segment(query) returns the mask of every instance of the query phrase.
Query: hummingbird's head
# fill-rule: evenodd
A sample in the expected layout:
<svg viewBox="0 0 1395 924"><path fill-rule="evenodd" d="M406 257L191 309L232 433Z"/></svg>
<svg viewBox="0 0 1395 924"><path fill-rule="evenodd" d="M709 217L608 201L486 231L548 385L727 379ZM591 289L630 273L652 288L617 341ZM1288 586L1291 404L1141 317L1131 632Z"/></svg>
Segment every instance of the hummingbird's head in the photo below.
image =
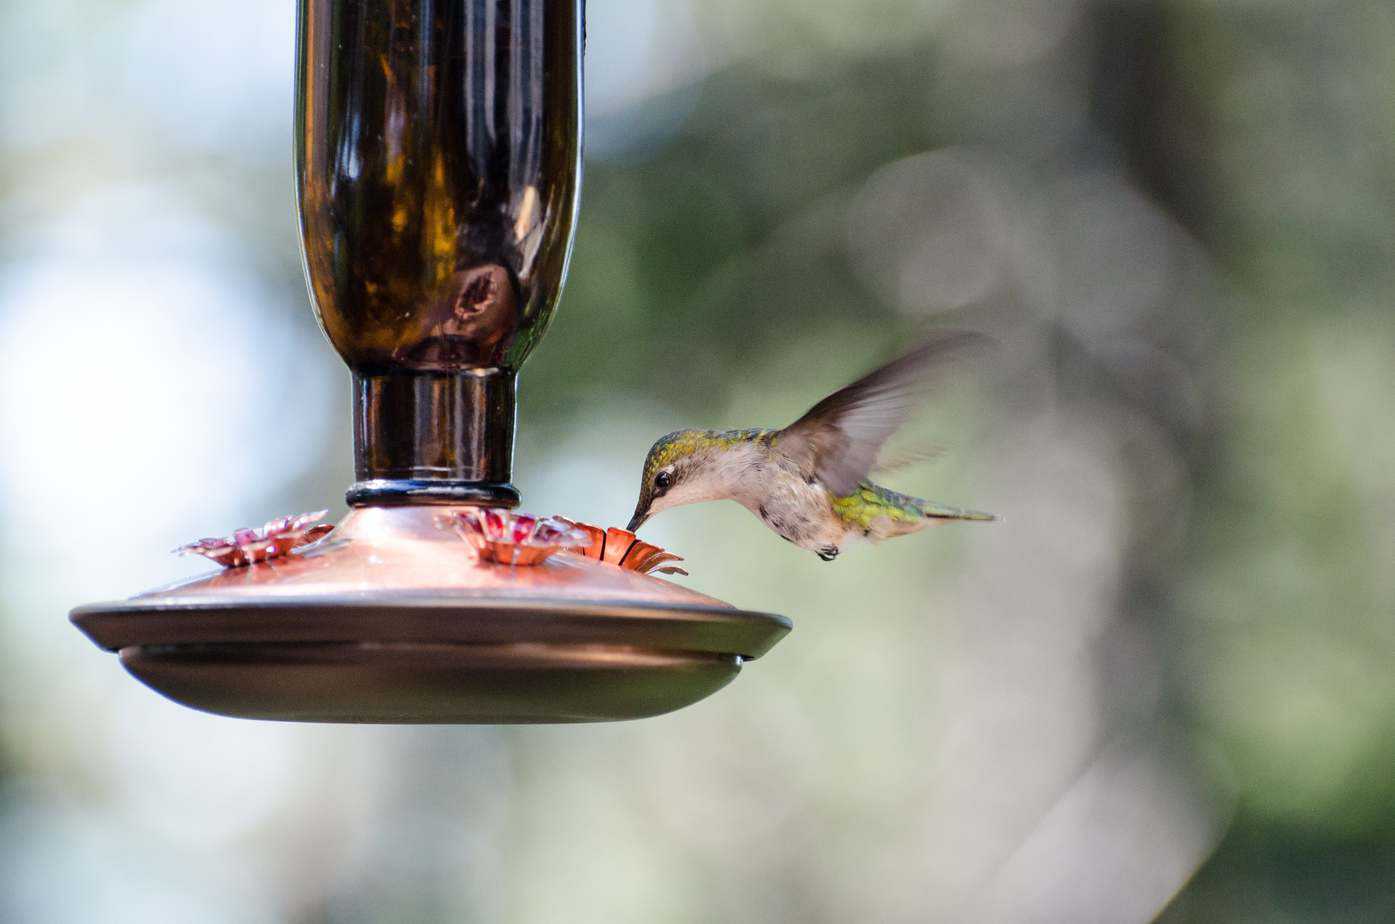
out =
<svg viewBox="0 0 1395 924"><path fill-rule="evenodd" d="M724 444L709 431L697 430L680 430L666 435L654 443L646 457L637 505L627 529L634 531L654 514L673 507L718 498L724 496L719 482L716 461Z"/></svg>

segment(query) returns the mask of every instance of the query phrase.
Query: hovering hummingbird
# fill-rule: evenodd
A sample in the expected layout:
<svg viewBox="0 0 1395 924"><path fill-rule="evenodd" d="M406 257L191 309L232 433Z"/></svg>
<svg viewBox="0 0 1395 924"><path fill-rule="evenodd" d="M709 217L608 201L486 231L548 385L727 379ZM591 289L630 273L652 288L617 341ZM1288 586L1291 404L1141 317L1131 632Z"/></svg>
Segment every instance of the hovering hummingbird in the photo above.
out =
<svg viewBox="0 0 1395 924"><path fill-rule="evenodd" d="M930 524L951 520L989 521L993 515L927 501L896 492L867 480L885 442L903 423L929 373L940 359L990 342L984 335L958 331L939 335L820 401L794 423L782 429L678 430L657 440L647 454L638 501L628 529L634 531L656 513L676 506L729 498L746 507L781 537L829 562L847 542L861 538L877 541L915 532Z"/></svg>

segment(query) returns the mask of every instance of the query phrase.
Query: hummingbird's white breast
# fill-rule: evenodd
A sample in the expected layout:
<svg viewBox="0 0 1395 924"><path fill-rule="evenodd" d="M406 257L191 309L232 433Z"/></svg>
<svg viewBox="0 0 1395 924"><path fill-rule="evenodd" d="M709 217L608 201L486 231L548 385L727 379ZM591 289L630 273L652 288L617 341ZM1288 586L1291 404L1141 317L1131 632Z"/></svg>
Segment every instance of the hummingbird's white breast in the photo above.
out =
<svg viewBox="0 0 1395 924"><path fill-rule="evenodd" d="M721 453L714 466L725 496L743 505L775 532L801 548L812 550L842 545L847 533L846 525L834 513L828 491L816 481L807 480L792 461L763 444L754 442L733 447Z"/></svg>

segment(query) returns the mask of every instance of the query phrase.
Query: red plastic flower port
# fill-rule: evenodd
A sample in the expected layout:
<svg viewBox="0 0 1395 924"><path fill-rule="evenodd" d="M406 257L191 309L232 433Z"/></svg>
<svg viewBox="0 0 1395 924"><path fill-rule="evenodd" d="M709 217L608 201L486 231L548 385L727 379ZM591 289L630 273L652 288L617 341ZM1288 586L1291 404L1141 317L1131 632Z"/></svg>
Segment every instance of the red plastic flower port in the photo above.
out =
<svg viewBox="0 0 1395 924"><path fill-rule="evenodd" d="M682 557L639 539L634 532L614 527L605 529L589 524L572 521L566 521L573 527L584 532L589 540L586 547L574 550L579 554L643 574L654 573L688 575L687 571L667 563L681 561Z"/></svg>
<svg viewBox="0 0 1395 924"><path fill-rule="evenodd" d="M177 554L199 554L227 568L241 567L278 557L294 549L319 540L335 528L330 524L313 525L327 514L327 509L315 512L282 517L268 522L259 529L238 529L231 536L201 539L181 546L173 550Z"/></svg>
<svg viewBox="0 0 1395 924"><path fill-rule="evenodd" d="M490 508L467 508L442 518L441 525L453 527L475 550L481 560L504 564L529 566L539 564L556 552L585 545L589 537L582 531L575 529L569 521L556 517L538 517Z"/></svg>

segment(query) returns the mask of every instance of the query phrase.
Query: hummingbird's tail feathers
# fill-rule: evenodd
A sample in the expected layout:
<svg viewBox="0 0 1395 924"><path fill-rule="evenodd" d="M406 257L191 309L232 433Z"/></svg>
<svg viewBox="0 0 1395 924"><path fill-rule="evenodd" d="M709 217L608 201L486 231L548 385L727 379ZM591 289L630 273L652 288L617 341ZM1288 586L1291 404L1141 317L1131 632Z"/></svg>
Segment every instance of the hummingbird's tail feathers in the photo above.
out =
<svg viewBox="0 0 1395 924"><path fill-rule="evenodd" d="M974 521L994 521L999 518L993 514L964 508L960 508L929 501L921 501L920 508L922 515L928 519Z"/></svg>
<svg viewBox="0 0 1395 924"><path fill-rule="evenodd" d="M846 524L877 540L918 531L938 521L991 521L997 519L995 515L979 511L946 505L900 493L876 484L864 482L854 494L832 498L832 506L836 515Z"/></svg>

